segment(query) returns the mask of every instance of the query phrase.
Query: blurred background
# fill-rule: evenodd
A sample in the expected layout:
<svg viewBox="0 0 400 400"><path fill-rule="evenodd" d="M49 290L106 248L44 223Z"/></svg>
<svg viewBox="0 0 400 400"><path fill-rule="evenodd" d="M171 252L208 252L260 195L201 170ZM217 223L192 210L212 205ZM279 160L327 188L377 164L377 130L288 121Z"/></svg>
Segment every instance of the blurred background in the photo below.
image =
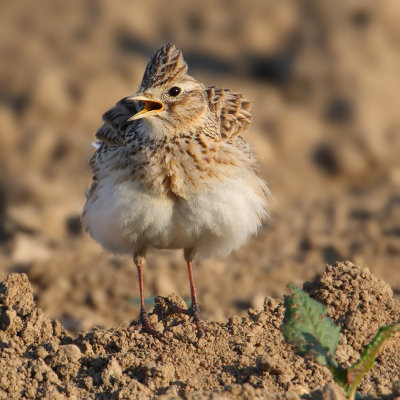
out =
<svg viewBox="0 0 400 400"><path fill-rule="evenodd" d="M271 206L271 218L256 237L228 258L207 260L196 264L194 272L203 318L221 321L233 313L243 314L248 307L261 308L265 295L281 296L289 283L300 285L323 271L327 263L348 259L361 266L368 266L374 274L390 283L396 295L400 296L400 4L397 0L284 0L205 0L201 1L71 0L3 1L1 5L0 25L0 279L11 271L27 272L39 304L51 318L58 318L70 331L123 325L138 317L138 292L136 271L130 258L118 257L107 253L81 230L80 215L91 179L87 163L93 151L91 144L104 112L120 99L136 91L150 55L163 44L172 39L183 51L191 74L205 84L226 87L244 94L253 104L253 122L245 137L253 145L261 165L262 174L269 183L275 198ZM186 298L190 296L186 267L180 252L152 252L145 270L145 293L149 298L174 292Z"/></svg>

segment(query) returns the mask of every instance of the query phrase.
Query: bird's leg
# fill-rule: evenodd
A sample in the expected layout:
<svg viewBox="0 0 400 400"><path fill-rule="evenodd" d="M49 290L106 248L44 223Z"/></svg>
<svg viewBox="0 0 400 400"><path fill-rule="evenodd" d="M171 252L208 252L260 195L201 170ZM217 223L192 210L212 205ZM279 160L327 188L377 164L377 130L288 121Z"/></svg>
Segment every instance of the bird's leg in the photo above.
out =
<svg viewBox="0 0 400 400"><path fill-rule="evenodd" d="M194 282L192 271L192 262L191 260L187 260L187 265L189 277L190 286L192 303L189 309L190 313L193 317L197 328L198 336L200 337L204 336L204 330L202 322L200 318L200 309L197 300Z"/></svg>
<svg viewBox="0 0 400 400"><path fill-rule="evenodd" d="M197 300L196 292L194 282L192 270L192 259L188 257L186 250L185 253L185 257L187 264L189 279L191 294L191 298L192 302L190 307L187 309L182 308L173 304L170 304L172 311L176 313L182 313L191 316L194 320L196 325L198 337L204 336L204 331L203 324L200 318L200 309Z"/></svg>
<svg viewBox="0 0 400 400"><path fill-rule="evenodd" d="M140 255L134 255L134 261L137 268L138 273L138 277L140 297L140 302L141 306L140 313L140 321L142 325L143 330L152 335L160 339L164 337L164 335L156 330L151 323L146 309L144 299L143 278L142 267L144 263L144 256Z"/></svg>

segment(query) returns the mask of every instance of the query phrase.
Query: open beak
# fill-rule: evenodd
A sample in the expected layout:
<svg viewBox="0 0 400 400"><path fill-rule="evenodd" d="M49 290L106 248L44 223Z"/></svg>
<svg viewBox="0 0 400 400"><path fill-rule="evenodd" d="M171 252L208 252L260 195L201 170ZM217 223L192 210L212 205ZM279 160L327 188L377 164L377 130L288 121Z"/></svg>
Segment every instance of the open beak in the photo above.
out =
<svg viewBox="0 0 400 400"><path fill-rule="evenodd" d="M144 103L144 108L140 111L129 118L128 121L132 121L138 119L150 116L156 114L165 108L163 103L160 102L155 100L150 99L142 95L143 96L135 96L126 98L127 101L139 101Z"/></svg>

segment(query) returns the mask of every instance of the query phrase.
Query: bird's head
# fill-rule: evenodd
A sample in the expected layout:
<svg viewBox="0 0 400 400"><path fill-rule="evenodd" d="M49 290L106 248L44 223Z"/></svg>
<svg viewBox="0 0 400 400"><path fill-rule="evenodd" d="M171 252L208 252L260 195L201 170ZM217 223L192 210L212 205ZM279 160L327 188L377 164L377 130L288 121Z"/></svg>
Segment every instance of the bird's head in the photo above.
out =
<svg viewBox="0 0 400 400"><path fill-rule="evenodd" d="M148 63L140 88L136 94L124 100L128 101L141 102L143 108L137 113L130 117L128 121L143 119L154 128L169 131L180 132L201 126L208 108L204 86L187 74L187 65L183 58L182 52L173 44L169 43L158 50Z"/></svg>

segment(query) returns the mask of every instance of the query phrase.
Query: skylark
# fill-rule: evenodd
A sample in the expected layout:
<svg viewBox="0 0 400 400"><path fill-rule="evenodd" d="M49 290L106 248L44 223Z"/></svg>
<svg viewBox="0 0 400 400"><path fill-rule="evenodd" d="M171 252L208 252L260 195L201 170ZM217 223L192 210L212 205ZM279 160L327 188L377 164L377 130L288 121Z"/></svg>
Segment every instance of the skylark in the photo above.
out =
<svg viewBox="0 0 400 400"><path fill-rule="evenodd" d="M175 309L193 316L200 337L205 333L200 318L192 272L192 262L196 256L200 258L226 256L243 244L250 235L256 233L267 213L269 190L266 183L259 176L256 161L249 146L240 135L251 122L250 103L241 96L227 89L206 87L189 75L182 53L174 44L170 43L160 48L149 61L137 94L122 99L103 115L104 123L97 132L97 149L89 163L94 175L82 216L83 224L90 235L110 252L132 254L138 271L141 306L140 319L144 330L158 337L163 336L151 325L144 303L142 270L147 249L182 249L187 264L192 302L189 309Z"/></svg>

